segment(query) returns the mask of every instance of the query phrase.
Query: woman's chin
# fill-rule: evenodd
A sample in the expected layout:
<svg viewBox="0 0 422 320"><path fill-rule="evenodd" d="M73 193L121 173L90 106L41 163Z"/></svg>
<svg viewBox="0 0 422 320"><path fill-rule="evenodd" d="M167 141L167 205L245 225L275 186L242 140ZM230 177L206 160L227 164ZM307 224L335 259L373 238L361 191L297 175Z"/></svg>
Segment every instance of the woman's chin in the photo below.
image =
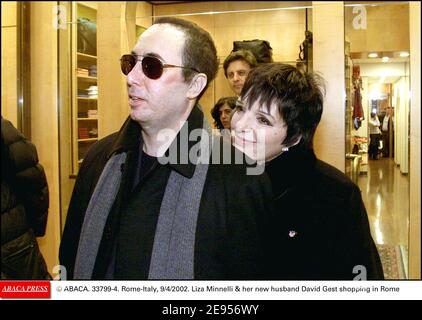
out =
<svg viewBox="0 0 422 320"><path fill-rule="evenodd" d="M233 143L234 148L235 147L251 159L251 160L256 161L260 161L265 159L265 155L260 155L258 151L252 146L250 146L240 145L236 143Z"/></svg>

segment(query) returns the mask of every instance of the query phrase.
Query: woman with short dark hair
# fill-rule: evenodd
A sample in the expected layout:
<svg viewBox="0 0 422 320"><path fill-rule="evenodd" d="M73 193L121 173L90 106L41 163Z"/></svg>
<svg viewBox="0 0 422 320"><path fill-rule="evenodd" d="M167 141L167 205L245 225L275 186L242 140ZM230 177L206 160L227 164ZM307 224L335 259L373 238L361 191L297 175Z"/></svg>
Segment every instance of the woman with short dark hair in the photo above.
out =
<svg viewBox="0 0 422 320"><path fill-rule="evenodd" d="M255 68L249 75L242 90L235 112L232 117L233 144L253 159L265 161L265 170L270 180L274 199L272 217L264 229L263 239L267 245L268 268L266 277L273 279L320 280L372 279L383 279L383 272L380 259L370 232L368 219L359 188L344 174L332 166L316 158L312 145L314 134L322 115L323 105L323 79L316 75L304 74L292 66L279 63L269 63Z"/></svg>

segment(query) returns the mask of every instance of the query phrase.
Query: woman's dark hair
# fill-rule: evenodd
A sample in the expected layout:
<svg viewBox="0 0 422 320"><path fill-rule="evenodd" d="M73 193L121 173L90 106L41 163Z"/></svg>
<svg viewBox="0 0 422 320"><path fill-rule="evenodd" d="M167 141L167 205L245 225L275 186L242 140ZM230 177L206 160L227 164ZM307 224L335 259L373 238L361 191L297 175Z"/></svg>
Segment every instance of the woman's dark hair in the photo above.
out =
<svg viewBox="0 0 422 320"><path fill-rule="evenodd" d="M279 63L267 63L259 66L253 69L249 74L241 93L241 99L248 104L249 108L257 101L262 108L264 105L269 113L272 103L276 105L280 114L287 126L287 134L285 140L280 142L287 146L295 142L301 136L304 143L312 148L312 140L316 129L320 121L323 109L323 100L325 93L325 88L324 79L317 74L303 73L296 68L290 65Z"/></svg>
<svg viewBox="0 0 422 320"><path fill-rule="evenodd" d="M198 101L207 88L210 83L216 76L219 64L219 60L217 56L217 50L210 34L193 22L173 17L162 17L155 20L153 24L169 24L185 33L185 42L182 55L182 61L184 66L194 68L200 72L206 74L207 78L207 84L197 99ZM183 69L183 75L186 82L191 81L196 72L190 69Z"/></svg>
<svg viewBox="0 0 422 320"><path fill-rule="evenodd" d="M224 128L223 124L221 123L220 116L220 109L223 105L227 103L227 104L232 110L235 109L236 105L237 97L222 97L224 98L220 98L212 109L211 114L214 120L214 124L219 130L223 130Z"/></svg>

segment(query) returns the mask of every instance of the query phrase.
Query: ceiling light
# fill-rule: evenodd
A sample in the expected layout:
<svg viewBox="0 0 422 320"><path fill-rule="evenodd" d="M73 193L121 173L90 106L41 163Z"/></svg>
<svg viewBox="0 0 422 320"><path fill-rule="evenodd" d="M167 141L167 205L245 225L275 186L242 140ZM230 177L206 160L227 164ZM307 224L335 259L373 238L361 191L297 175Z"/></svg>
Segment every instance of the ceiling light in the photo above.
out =
<svg viewBox="0 0 422 320"><path fill-rule="evenodd" d="M400 55L400 57L408 57L410 55L409 52L401 52Z"/></svg>
<svg viewBox="0 0 422 320"><path fill-rule="evenodd" d="M382 62L388 62L389 61L389 57L385 56L383 57L382 58Z"/></svg>
<svg viewBox="0 0 422 320"><path fill-rule="evenodd" d="M369 53L368 56L370 58L377 58L378 56L378 54L376 53Z"/></svg>

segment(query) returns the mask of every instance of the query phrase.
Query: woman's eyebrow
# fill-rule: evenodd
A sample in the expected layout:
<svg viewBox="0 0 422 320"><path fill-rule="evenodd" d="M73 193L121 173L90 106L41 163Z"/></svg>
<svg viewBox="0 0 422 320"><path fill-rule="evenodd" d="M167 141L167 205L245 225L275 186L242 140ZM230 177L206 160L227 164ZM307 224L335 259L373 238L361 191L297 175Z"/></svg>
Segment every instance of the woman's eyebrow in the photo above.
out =
<svg viewBox="0 0 422 320"><path fill-rule="evenodd" d="M270 113L266 112L261 109L259 109L258 112L263 114L266 115L273 117Z"/></svg>

